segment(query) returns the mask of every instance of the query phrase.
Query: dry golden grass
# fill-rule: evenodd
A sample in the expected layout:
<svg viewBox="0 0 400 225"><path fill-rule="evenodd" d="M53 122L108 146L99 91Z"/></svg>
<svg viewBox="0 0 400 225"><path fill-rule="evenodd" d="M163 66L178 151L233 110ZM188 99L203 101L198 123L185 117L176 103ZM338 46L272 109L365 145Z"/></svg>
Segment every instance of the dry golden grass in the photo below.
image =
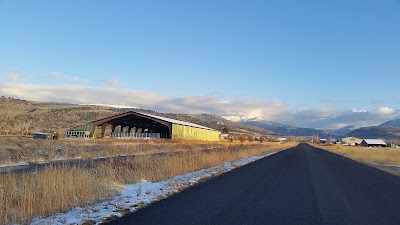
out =
<svg viewBox="0 0 400 225"><path fill-rule="evenodd" d="M75 206L88 204L97 200L101 197L104 198L112 194L111 190L107 187L105 182L102 177L94 175L90 170L80 169L50 169L45 171L34 173L13 175L11 174L0 176L0 203L1 207L0 216L0 224L8 224L18 222L25 222L35 215L48 215L53 212L62 212Z"/></svg>
<svg viewBox="0 0 400 225"><path fill-rule="evenodd" d="M221 163L223 162L232 161L249 156L274 151L279 151L294 146L294 143L289 143L285 144L262 144L240 145L229 145L217 148L191 152L182 152L166 157L160 157L148 155L141 156L139 160L135 160L126 162L111 163L107 164L107 171L115 177L114 180L117 180L122 183L131 183L143 179L155 182L184 173L192 172L203 168L207 168ZM134 173L130 172L132 171L137 171Z"/></svg>
<svg viewBox="0 0 400 225"><path fill-rule="evenodd" d="M232 143L227 141L215 142L172 140L126 140L104 139L96 139L84 140L80 139L72 140L65 139L61 140L36 140L25 138L0 138L0 164L16 163L22 161L33 163L44 160L49 161L64 159L82 158L89 159L101 157L112 157L120 155L125 155L146 154L172 152L189 151L194 151L198 150L238 144L239 142ZM266 142L265 145L278 145L281 143L270 142ZM258 142L243 142L242 145L250 145Z"/></svg>
<svg viewBox="0 0 400 225"><path fill-rule="evenodd" d="M391 165L400 165L400 149L388 148L371 148L351 146L345 146L339 145L331 146L327 146L313 145L316 147L320 148L342 155L353 159L359 161L366 163L380 164Z"/></svg>
<svg viewBox="0 0 400 225"><path fill-rule="evenodd" d="M132 183L142 179L153 181L159 181L180 174L194 171L241 158L268 152L279 151L293 146L298 143L250 143L246 144L229 142L211 145L209 142L206 149L203 143L194 145L175 143L167 148L179 147L182 151L165 157L146 155L142 155L131 161L103 163L94 168L80 169L50 169L43 171L29 174L5 175L0 177L0 224L23 223L28 221L34 216L40 215L45 216L58 212L62 212L77 206L81 206L111 197L120 186L127 183ZM191 151L187 149L201 149L197 151ZM154 146L150 144L146 149Z"/></svg>

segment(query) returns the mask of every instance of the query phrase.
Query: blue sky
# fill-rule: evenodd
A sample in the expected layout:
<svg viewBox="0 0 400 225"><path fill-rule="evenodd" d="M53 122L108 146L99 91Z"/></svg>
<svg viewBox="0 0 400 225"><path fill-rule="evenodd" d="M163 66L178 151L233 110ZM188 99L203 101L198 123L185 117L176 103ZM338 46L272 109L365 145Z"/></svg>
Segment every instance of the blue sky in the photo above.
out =
<svg viewBox="0 0 400 225"><path fill-rule="evenodd" d="M357 126L374 125L399 116L400 86L400 0L304 1L287 0L277 1L110 1L34 1L0 0L0 94L32 100L132 106L171 112L194 113L209 113L232 116L257 117L300 126L332 128L353 124Z"/></svg>

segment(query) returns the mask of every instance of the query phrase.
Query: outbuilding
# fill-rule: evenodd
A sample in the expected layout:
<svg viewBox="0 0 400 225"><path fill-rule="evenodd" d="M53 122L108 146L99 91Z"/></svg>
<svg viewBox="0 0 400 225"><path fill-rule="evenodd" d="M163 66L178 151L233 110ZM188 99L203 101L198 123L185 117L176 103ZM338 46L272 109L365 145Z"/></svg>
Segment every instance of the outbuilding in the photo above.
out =
<svg viewBox="0 0 400 225"><path fill-rule="evenodd" d="M51 134L43 132L34 132L33 137L33 139L45 139L43 140L49 139L53 139Z"/></svg>
<svg viewBox="0 0 400 225"><path fill-rule="evenodd" d="M346 138L342 138L342 143L346 145L355 146L356 146L360 145L363 140L363 139L355 137L344 137Z"/></svg>
<svg viewBox="0 0 400 225"><path fill-rule="evenodd" d="M281 137L277 139L279 142L287 142L287 138L283 137Z"/></svg>
<svg viewBox="0 0 400 225"><path fill-rule="evenodd" d="M365 139L361 142L361 146L366 147L387 147L387 145L383 140L379 139Z"/></svg>

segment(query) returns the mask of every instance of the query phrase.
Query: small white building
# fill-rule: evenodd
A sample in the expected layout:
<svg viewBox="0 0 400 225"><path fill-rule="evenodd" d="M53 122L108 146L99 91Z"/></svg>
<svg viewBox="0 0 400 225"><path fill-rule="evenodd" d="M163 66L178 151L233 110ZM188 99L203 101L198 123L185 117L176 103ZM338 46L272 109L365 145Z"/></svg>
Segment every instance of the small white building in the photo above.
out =
<svg viewBox="0 0 400 225"><path fill-rule="evenodd" d="M279 142L286 142L287 140L287 138L281 137L277 139Z"/></svg>
<svg viewBox="0 0 400 225"><path fill-rule="evenodd" d="M222 139L228 139L229 138L229 134L223 133L218 136Z"/></svg>
<svg viewBox="0 0 400 225"><path fill-rule="evenodd" d="M360 145L364 147L387 147L387 145L383 140L379 139L364 139L361 143Z"/></svg>

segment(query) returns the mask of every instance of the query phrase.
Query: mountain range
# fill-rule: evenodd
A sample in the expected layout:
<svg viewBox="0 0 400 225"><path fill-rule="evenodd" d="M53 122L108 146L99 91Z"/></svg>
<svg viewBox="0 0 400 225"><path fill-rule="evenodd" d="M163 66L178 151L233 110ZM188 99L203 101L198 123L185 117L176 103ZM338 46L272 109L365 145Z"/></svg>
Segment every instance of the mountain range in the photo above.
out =
<svg viewBox="0 0 400 225"><path fill-rule="evenodd" d="M370 139L376 138L390 140L400 140L400 119L394 119L396 120L391 120L383 123L377 126L362 127L358 129L352 131L347 134L347 136L352 136L364 138L372 138Z"/></svg>
<svg viewBox="0 0 400 225"><path fill-rule="evenodd" d="M2 97L0 100L0 115L2 119L0 122L0 134L7 134L22 135L31 134L36 131L50 131L65 132L68 128L86 123L94 119L118 113L130 111L140 111L198 124L219 130L227 129L232 132L267 135L284 136L312 136L317 135L321 138L327 138L330 136L334 138L340 138L346 136L354 136L362 138L372 138L393 139L400 140L400 119L392 120L385 122L378 126L363 127L356 129L356 127L351 125L335 130L328 130L309 128L305 128L286 125L276 122L254 118L236 117L224 117L208 114L187 114L165 113L156 112L151 110L127 108L116 108L108 106L94 105L80 105L63 103L37 102Z"/></svg>
<svg viewBox="0 0 400 225"><path fill-rule="evenodd" d="M275 135L282 136L310 136L317 135L321 137L324 137L330 134L328 133L330 132L323 130L311 128L303 128L286 125L279 123L265 120L261 120L251 119L249 120L243 120L238 123L254 126L260 127L271 131L275 133Z"/></svg>
<svg viewBox="0 0 400 225"><path fill-rule="evenodd" d="M353 136L363 138L375 138L391 140L400 140L400 119L388 121L378 126L373 126L357 128L355 126L351 125L346 126L339 129L329 130L309 128L305 128L286 125L279 123L266 120L248 119L240 120L239 124L240 123L253 126L257 126L271 131L275 133L275 135L282 136L312 136L317 135L321 138L325 138L330 137L335 138L339 138L347 136Z"/></svg>
<svg viewBox="0 0 400 225"><path fill-rule="evenodd" d="M379 125L379 127L400 127L400 119L394 119L396 120L391 120L386 122Z"/></svg>

